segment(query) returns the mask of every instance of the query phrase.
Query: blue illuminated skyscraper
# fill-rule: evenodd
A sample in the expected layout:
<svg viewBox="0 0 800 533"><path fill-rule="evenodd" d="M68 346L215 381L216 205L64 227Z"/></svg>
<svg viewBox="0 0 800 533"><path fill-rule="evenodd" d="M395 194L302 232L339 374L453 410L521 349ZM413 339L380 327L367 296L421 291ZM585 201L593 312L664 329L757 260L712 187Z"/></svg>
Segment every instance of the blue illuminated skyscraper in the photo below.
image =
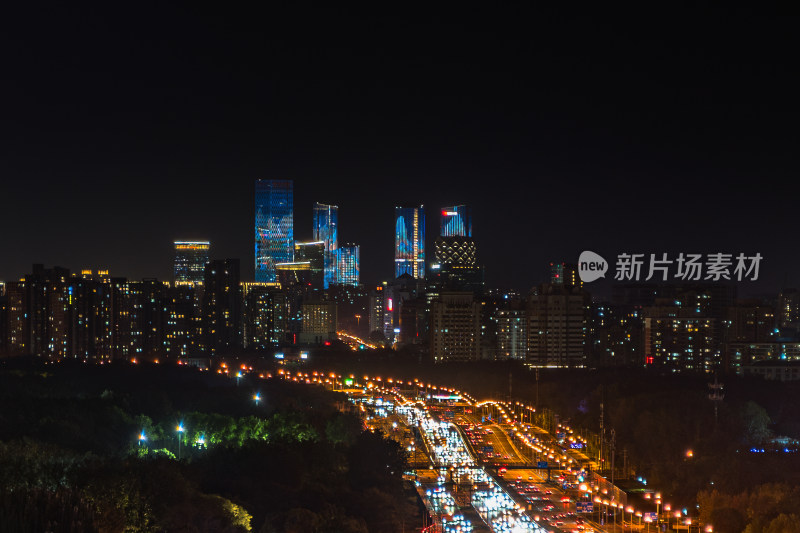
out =
<svg viewBox="0 0 800 533"><path fill-rule="evenodd" d="M417 208L411 208L395 207L395 278L399 277L404 274L408 274L417 279L424 278L425 274L425 221L424 206Z"/></svg>
<svg viewBox="0 0 800 533"><path fill-rule="evenodd" d="M359 277L360 273L359 266L360 246L356 245L345 245L337 249L336 253L338 258L337 265L338 276L337 283L343 285L357 286L359 283Z"/></svg>
<svg viewBox="0 0 800 533"><path fill-rule="evenodd" d="M324 288L327 289L332 284L338 283L337 278L337 258L336 251L338 247L338 206L318 203L315 202L313 212L313 241L324 241Z"/></svg>
<svg viewBox="0 0 800 533"><path fill-rule="evenodd" d="M275 263L293 262L293 248L294 244L293 227L293 180L256 180L255 185L255 278L257 282L276 282Z"/></svg>
<svg viewBox="0 0 800 533"><path fill-rule="evenodd" d="M460 206L443 207L441 211L441 227L440 236L445 237L472 237L472 230L471 209L465 205L458 205Z"/></svg>

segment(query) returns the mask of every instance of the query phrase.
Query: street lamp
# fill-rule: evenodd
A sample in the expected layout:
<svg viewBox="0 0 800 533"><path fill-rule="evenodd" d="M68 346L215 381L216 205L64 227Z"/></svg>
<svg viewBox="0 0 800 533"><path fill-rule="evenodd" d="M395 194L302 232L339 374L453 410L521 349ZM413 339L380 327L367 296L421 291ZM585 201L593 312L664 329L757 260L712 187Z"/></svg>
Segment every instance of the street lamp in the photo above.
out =
<svg viewBox="0 0 800 533"><path fill-rule="evenodd" d="M626 512L630 513L630 524L631 530L633 527L633 518L634 508L631 506L630 506L625 509ZM623 515L623 523L624 521L624 513Z"/></svg>
<svg viewBox="0 0 800 533"><path fill-rule="evenodd" d="M255 400L256 405L258 405L258 404L261 399L260 393L256 393L253 397L254 402Z"/></svg>
<svg viewBox="0 0 800 533"><path fill-rule="evenodd" d="M144 430L142 430L138 437L138 442L139 446L143 445L143 444L147 439Z"/></svg>
<svg viewBox="0 0 800 533"><path fill-rule="evenodd" d="M181 458L181 446L182 434L185 430L185 429L182 423L178 423L180 424L176 427L176 432L178 433L177 438L178 436L178 460L182 459Z"/></svg>

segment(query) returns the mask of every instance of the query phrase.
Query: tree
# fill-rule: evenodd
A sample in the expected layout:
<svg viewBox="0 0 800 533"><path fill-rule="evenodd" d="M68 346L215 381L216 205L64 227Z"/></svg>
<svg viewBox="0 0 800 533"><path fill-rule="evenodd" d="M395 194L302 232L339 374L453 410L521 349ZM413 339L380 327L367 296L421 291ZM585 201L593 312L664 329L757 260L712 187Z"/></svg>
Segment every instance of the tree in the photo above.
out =
<svg viewBox="0 0 800 533"><path fill-rule="evenodd" d="M747 401L741 412L741 417L744 428L744 436L748 444L755 445L759 445L764 443L770 438L771 434L769 427L771 421L769 416L765 409L753 401Z"/></svg>

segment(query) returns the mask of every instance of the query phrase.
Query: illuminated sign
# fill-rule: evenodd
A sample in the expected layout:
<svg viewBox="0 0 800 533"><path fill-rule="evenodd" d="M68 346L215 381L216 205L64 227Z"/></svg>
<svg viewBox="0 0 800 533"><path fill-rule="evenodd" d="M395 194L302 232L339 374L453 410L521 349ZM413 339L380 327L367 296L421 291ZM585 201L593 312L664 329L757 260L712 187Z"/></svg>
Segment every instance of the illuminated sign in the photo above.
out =
<svg viewBox="0 0 800 533"><path fill-rule="evenodd" d="M276 359L284 359L284 354L282 353L276 353L275 356Z"/></svg>
<svg viewBox="0 0 800 533"><path fill-rule="evenodd" d="M300 357L302 359L308 359L308 352L301 352Z"/></svg>
<svg viewBox="0 0 800 533"><path fill-rule="evenodd" d="M387 310L391 312L392 310L393 312L393 302L392 298L388 298L387 301Z"/></svg>
<svg viewBox="0 0 800 533"><path fill-rule="evenodd" d="M442 211L442 216L457 216L460 214L456 211Z"/></svg>

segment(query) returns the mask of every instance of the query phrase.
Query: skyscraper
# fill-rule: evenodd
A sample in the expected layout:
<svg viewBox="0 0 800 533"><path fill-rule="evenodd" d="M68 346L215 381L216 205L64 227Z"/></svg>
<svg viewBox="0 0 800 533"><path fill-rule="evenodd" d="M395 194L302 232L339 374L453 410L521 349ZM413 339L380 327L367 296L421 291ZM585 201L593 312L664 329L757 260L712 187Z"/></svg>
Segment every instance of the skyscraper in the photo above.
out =
<svg viewBox="0 0 800 533"><path fill-rule="evenodd" d="M356 286L359 284L359 276L360 272L359 267L360 245L345 245L337 250L338 263L337 268L338 273L337 278L337 284Z"/></svg>
<svg viewBox="0 0 800 533"><path fill-rule="evenodd" d="M324 242L324 288L326 289L332 284L337 283L337 259L336 252L338 248L338 206L332 205L317 203L314 204L313 213L313 240Z"/></svg>
<svg viewBox="0 0 800 533"><path fill-rule="evenodd" d="M460 206L443 207L441 211L440 236L445 237L472 237L472 230L471 209L465 205L458 205Z"/></svg>
<svg viewBox="0 0 800 533"><path fill-rule="evenodd" d="M395 207L395 279L404 274L408 274L414 278L419 279L424 278L425 274L425 219L424 207L412 208Z"/></svg>
<svg viewBox="0 0 800 533"><path fill-rule="evenodd" d="M210 246L210 241L174 241L175 254L174 263L174 281L178 284L194 284L203 282L205 265L208 261Z"/></svg>
<svg viewBox="0 0 800 533"><path fill-rule="evenodd" d="M296 242L294 248L295 262L309 262L311 281L316 289L322 289L324 282L324 268L325 254L323 241L317 241L313 242Z"/></svg>
<svg viewBox="0 0 800 533"><path fill-rule="evenodd" d="M255 185L255 280L261 282L276 282L275 263L293 262L293 247L294 243L293 226L293 180L256 180Z"/></svg>

